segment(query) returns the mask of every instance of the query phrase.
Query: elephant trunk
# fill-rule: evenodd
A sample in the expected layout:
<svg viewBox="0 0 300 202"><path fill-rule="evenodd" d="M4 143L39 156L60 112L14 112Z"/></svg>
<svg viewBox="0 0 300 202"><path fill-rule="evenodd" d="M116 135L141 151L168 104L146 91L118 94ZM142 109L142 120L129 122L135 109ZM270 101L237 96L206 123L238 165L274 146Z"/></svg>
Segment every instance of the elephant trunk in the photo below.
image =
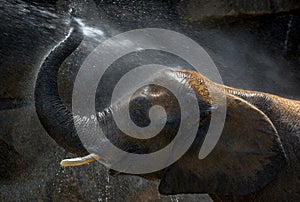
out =
<svg viewBox="0 0 300 202"><path fill-rule="evenodd" d="M59 97L57 80L60 66L69 55L79 46L83 39L83 34L81 29L77 23L73 19L72 25L73 25L67 38L54 48L46 58L41 66L40 70L37 77L35 89L35 103L36 111L41 123L50 136L61 146L69 152L79 155L85 155L88 153L84 147L77 134L72 113L67 108Z"/></svg>

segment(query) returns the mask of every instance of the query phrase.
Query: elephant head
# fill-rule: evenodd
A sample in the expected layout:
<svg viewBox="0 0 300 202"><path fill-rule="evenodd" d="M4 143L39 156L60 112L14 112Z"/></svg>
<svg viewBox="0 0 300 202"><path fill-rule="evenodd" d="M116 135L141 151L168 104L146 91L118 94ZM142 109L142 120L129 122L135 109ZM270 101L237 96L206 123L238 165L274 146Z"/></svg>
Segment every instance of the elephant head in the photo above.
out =
<svg viewBox="0 0 300 202"><path fill-rule="evenodd" d="M160 180L159 192L167 195L187 193L211 193L223 195L243 195L258 191L276 179L286 164L286 156L282 142L279 135L279 125L282 133L282 127L280 120L281 109L286 111L290 110L284 106L292 105L297 108L299 113L299 102L290 101L279 97L263 93L236 89L220 85L211 81L199 73L187 70L179 71L168 70L163 74L156 75L158 80L166 77L174 78L187 92L191 90L196 93L200 114L200 120L197 135L188 151L177 161L166 168L156 172L140 175L146 178ZM68 37L48 55L40 69L36 83L35 94L36 111L42 124L50 136L60 145L68 151L78 155L87 155L88 153L77 134L76 128L85 128L87 121L82 121L82 117L74 116L65 106L61 100L58 92L57 77L59 68L64 59L75 50L82 40L81 30L75 26ZM166 110L167 120L165 126L156 137L143 140L127 136L120 131L114 121L112 115L114 108L112 106L98 113L97 119L89 119L90 122L99 122L109 140L123 150L133 153L141 154L156 151L164 147L173 139L180 122L181 113L179 103L169 90L163 87L154 85L148 85L141 88L133 95L129 110L132 121L137 125L142 127L149 125L149 109L155 105L160 105ZM198 155L210 123L211 112L219 103L209 95L208 86L215 91L226 96L226 105L227 111L225 125L219 141L211 153L206 158L199 160ZM278 110L273 107L276 102ZM188 93L185 99L189 99Z"/></svg>

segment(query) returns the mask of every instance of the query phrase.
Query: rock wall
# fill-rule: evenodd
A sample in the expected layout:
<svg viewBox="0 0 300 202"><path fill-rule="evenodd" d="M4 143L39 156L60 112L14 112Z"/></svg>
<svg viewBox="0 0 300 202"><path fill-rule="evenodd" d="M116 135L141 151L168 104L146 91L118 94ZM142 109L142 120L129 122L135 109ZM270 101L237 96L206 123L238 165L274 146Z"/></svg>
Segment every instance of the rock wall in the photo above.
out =
<svg viewBox="0 0 300 202"><path fill-rule="evenodd" d="M185 0L181 0L176 6L178 12L181 18L193 22L202 21L211 18L238 17L244 15L250 15L254 16L266 14L271 14L287 12L299 11L300 7L299 1L295 0L240 0Z"/></svg>

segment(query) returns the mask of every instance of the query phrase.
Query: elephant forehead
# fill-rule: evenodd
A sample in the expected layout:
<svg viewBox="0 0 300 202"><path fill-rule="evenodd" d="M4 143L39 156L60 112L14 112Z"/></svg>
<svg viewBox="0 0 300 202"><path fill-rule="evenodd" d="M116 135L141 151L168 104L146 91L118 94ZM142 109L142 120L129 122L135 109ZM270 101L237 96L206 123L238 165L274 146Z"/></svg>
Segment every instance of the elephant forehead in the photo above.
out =
<svg viewBox="0 0 300 202"><path fill-rule="evenodd" d="M140 103L150 102L159 102L161 103L166 102L170 102L175 98L172 92L168 89L162 86L153 84L150 84L139 89L133 94L132 99Z"/></svg>
<svg viewBox="0 0 300 202"><path fill-rule="evenodd" d="M197 95L198 99L208 104L212 104L213 100L211 94L213 90L214 93L218 92L222 93L221 92L219 88L215 83L211 81L207 78L201 74L197 72L188 70L182 70L177 72L177 76L180 77L185 80L188 84L194 91Z"/></svg>

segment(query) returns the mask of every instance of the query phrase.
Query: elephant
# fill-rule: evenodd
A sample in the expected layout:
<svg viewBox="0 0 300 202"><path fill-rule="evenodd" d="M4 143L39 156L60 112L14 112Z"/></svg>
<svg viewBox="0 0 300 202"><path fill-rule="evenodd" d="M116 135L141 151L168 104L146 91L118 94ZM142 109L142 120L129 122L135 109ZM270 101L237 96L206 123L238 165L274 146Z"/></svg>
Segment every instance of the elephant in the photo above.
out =
<svg viewBox="0 0 300 202"><path fill-rule="evenodd" d="M182 157L168 167L152 173L137 175L150 180L155 180L160 182L158 190L161 194L168 195L208 193L214 201L295 201L300 200L300 101L292 100L262 92L238 89L226 86L213 82L200 73L190 70L166 70L164 74L156 75L162 79L166 77L173 78L179 82L183 89L195 91L200 113L200 121L196 137L189 149ZM114 107L109 107L97 113L97 119L86 119L75 114L62 102L58 90L57 78L60 67L63 62L80 44L83 39L83 35L78 23L74 22L68 37L52 50L41 65L36 81L35 90L35 105L37 114L42 125L55 142L68 151L79 156L88 156L88 162L98 157L89 153L81 141L77 133L78 127L83 129L89 124L95 124L99 122L109 140L123 150L133 153L141 154L155 151L165 146L172 139L180 121L180 110L175 97L165 88L155 85L144 86L135 92L129 109L131 118L137 125L142 126L149 124L149 116L148 112L151 106L160 105L165 109L168 119L164 128L157 136L145 141L126 136L119 130L112 117ZM204 160L197 157L210 123L211 114L218 102L209 95L208 87L225 96L227 109L225 123L220 139L211 153ZM80 158L74 164L80 164ZM112 170L111 174L119 174Z"/></svg>

